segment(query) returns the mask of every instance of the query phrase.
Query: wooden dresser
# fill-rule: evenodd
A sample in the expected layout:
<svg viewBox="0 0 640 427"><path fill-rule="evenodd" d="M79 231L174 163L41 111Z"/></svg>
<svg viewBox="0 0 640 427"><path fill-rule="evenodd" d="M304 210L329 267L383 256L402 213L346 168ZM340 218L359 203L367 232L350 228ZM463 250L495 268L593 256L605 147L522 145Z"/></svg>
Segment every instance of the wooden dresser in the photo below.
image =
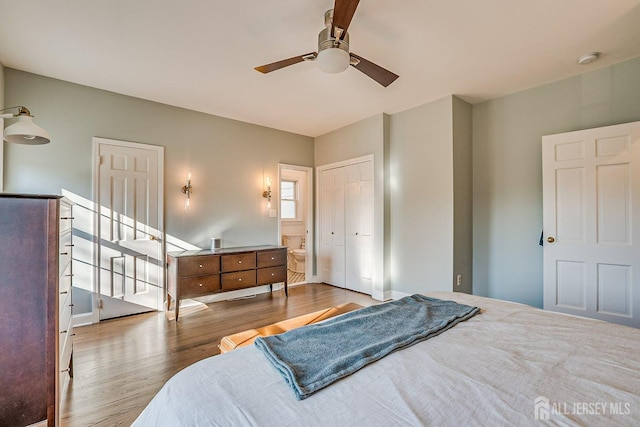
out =
<svg viewBox="0 0 640 427"><path fill-rule="evenodd" d="M59 425L61 399L71 374L72 342L71 303L72 265L72 240L71 235L72 205L58 196L19 195L0 194L0 381L3 389L0 393L0 426L22 426L45 422L49 426Z"/></svg>
<svg viewBox="0 0 640 427"><path fill-rule="evenodd" d="M254 246L220 249L215 251L207 250L172 252L167 253L167 310L171 309L172 301L175 301L176 322L178 320L180 300L184 298L200 297L212 294L277 283L284 282L285 295L288 296L287 272L287 248L279 246Z"/></svg>

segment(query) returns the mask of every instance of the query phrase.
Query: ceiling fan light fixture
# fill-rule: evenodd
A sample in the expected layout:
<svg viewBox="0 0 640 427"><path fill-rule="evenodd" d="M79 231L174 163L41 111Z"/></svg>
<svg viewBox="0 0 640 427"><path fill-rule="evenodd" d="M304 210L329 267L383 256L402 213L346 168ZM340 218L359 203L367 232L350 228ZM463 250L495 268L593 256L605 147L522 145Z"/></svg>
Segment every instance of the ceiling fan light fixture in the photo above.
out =
<svg viewBox="0 0 640 427"><path fill-rule="evenodd" d="M317 58L318 65L321 70L327 73L339 73L344 71L350 66L350 56L348 52L338 47L332 47L320 51Z"/></svg>

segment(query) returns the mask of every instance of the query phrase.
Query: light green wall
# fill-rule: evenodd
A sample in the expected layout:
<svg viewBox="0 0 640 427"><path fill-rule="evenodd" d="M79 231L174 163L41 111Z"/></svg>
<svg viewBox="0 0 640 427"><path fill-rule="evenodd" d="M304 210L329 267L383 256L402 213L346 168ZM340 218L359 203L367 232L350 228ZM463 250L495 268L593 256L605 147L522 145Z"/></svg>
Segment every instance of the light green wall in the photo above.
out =
<svg viewBox="0 0 640 427"><path fill-rule="evenodd" d="M277 219L266 214L266 201L261 196L265 175L277 180L279 162L307 166L314 166L314 142L312 138L104 91L7 68L5 72L6 103L28 106L39 125L48 130L52 137L51 144L40 146L5 145L5 192L60 193L63 188L88 199L92 199L92 140L93 136L165 146L165 224L167 233L197 246L208 248L211 236L222 236L224 247L251 244L277 244ZM190 213L183 210L184 195L180 191L190 168L192 175L193 194Z"/></svg>
<svg viewBox="0 0 640 427"><path fill-rule="evenodd" d="M450 96L391 116L390 121L391 255L391 281L393 290L404 293L421 293L439 290L452 290L454 207L453 202L453 155L452 100Z"/></svg>
<svg viewBox="0 0 640 427"><path fill-rule="evenodd" d="M476 294L516 301L541 307L543 291L543 249L538 245L542 224L541 136L546 135L640 120L640 57L629 61L475 105L473 112L473 289Z"/></svg>
<svg viewBox="0 0 640 427"><path fill-rule="evenodd" d="M454 180L453 185L454 209L454 234L453 273L453 291L472 293L472 215L472 179L472 105L454 96L452 100L453 153ZM461 275L461 285L457 284L456 276Z"/></svg>
<svg viewBox="0 0 640 427"><path fill-rule="evenodd" d="M4 145L5 191L59 193L61 187L91 199L91 137L96 136L165 146L165 195L167 232L205 248L211 235L222 235L231 244L276 243L277 221L264 215L264 200L260 196L264 175L277 176L277 162L310 166L322 165L373 153L376 159L376 184L385 191L377 200L382 210L383 293L391 289L404 293L451 289L452 275L463 273L463 287L468 286L467 276L469 211L469 131L472 135L473 293L542 306L542 249L538 245L542 222L541 139L543 135L640 120L640 58L472 106L472 127L468 127L469 105L452 96L391 116L380 114L314 139L310 138L50 79L5 68L5 105L26 104L36 117L36 122L52 134L52 144L35 147ZM178 189L184 184L187 167L192 169L194 190L193 211L185 215L181 208L183 196Z"/></svg>

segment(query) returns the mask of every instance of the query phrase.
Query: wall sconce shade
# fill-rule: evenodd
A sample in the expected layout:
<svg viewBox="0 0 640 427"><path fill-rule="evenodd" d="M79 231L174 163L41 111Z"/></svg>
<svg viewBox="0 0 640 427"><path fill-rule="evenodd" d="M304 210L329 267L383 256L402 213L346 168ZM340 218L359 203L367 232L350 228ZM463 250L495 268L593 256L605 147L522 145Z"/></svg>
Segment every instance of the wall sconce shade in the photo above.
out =
<svg viewBox="0 0 640 427"><path fill-rule="evenodd" d="M263 191L262 196L268 200L268 207L270 207L271 195L271 181L270 177L267 177L265 181L266 181L266 190Z"/></svg>
<svg viewBox="0 0 640 427"><path fill-rule="evenodd" d="M190 210L190 196L193 191L191 183L191 176L190 173L187 180L187 184L181 187L181 191L186 195L184 208L185 212Z"/></svg>
<svg viewBox="0 0 640 427"><path fill-rule="evenodd" d="M18 112L14 114L9 113L5 114L0 114L0 118L13 118L17 117L18 121L4 129L3 138L6 142L29 145L40 145L50 143L50 138L49 133L37 125L33 121L33 117L28 109L22 106L11 107L0 110L4 111L17 108Z"/></svg>

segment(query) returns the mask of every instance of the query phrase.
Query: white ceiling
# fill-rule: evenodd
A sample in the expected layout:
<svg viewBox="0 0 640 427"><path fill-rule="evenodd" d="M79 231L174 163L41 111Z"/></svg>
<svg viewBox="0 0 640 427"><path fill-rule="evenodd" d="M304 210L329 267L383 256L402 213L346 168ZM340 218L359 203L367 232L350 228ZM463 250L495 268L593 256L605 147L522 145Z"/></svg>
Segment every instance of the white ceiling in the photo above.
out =
<svg viewBox="0 0 640 427"><path fill-rule="evenodd" d="M354 68L339 74L323 74L314 63L301 63L264 75L255 71L253 67L317 50L317 34L324 28L323 13L333 7L333 0L102 0L0 0L0 62L8 67L185 108L311 136L316 136L382 112L393 114L451 94L476 103L640 56L640 0L361 0L349 29L351 51L401 76L386 89ZM577 56L594 51L603 52L600 60L588 66L577 65Z"/></svg>

